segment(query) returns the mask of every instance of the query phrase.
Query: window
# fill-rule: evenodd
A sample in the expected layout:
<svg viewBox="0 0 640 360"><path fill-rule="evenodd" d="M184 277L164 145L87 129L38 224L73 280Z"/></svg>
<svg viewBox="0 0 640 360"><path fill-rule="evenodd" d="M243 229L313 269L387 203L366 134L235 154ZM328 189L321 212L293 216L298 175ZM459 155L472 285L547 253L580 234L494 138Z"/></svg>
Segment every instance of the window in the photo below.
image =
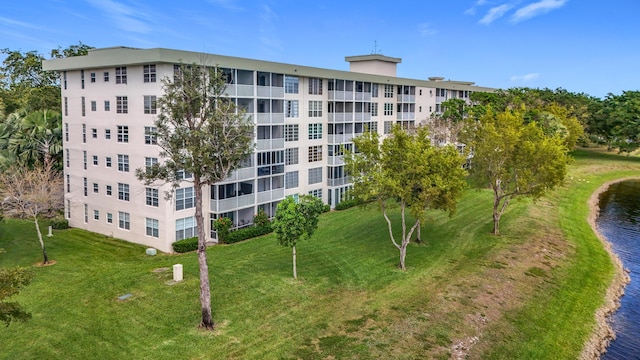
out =
<svg viewBox="0 0 640 360"><path fill-rule="evenodd" d="M84 70L82 70L80 71L81 77L81 89L84 89L85 87L85 77Z"/></svg>
<svg viewBox="0 0 640 360"><path fill-rule="evenodd" d="M99 214L99 210L94 210L93 212L93 216L94 220L99 220L100 216Z"/></svg>
<svg viewBox="0 0 640 360"><path fill-rule="evenodd" d="M96 128L92 128L92 138L95 138L93 139L97 138L97 130Z"/></svg>
<svg viewBox="0 0 640 360"><path fill-rule="evenodd" d="M82 142L85 143L86 143L86 124L82 124Z"/></svg>
<svg viewBox="0 0 640 360"><path fill-rule="evenodd" d="M370 107L371 116L378 116L378 103L372 103L371 102Z"/></svg>
<svg viewBox="0 0 640 360"><path fill-rule="evenodd" d="M67 167L71 166L70 165L70 156L69 149L65 149L66 166Z"/></svg>
<svg viewBox="0 0 640 360"><path fill-rule="evenodd" d="M104 72L103 74L104 82L109 82L109 72Z"/></svg>
<svg viewBox="0 0 640 360"><path fill-rule="evenodd" d="M130 200L130 188L128 184L120 183L118 183L118 198L119 200L128 201Z"/></svg>
<svg viewBox="0 0 640 360"><path fill-rule="evenodd" d="M93 183L93 192L95 193L99 193L99 187L98 183Z"/></svg>
<svg viewBox="0 0 640 360"><path fill-rule="evenodd" d="M118 171L127 172L129 172L129 156L124 154L118 154Z"/></svg>
<svg viewBox="0 0 640 360"><path fill-rule="evenodd" d="M65 123L65 141L69 142L69 127L68 123Z"/></svg>
<svg viewBox="0 0 640 360"><path fill-rule="evenodd" d="M105 139L109 140L110 138L111 140L111 129L105 129Z"/></svg>
<svg viewBox="0 0 640 360"><path fill-rule="evenodd" d="M86 170L87 170L87 151L83 151L83 169Z"/></svg>
<svg viewBox="0 0 640 360"><path fill-rule="evenodd" d="M109 100L105 100L104 103L104 111L110 111L110 102Z"/></svg>
<svg viewBox="0 0 640 360"><path fill-rule="evenodd" d="M197 229L196 224L195 217L191 216L186 218L178 219L177 218L175 226L176 230L176 241L196 236L197 234Z"/></svg>
<svg viewBox="0 0 640 360"><path fill-rule="evenodd" d="M151 206L158 207L159 205L159 193L158 189L150 188L147 187L145 193L146 191L146 205Z"/></svg>
<svg viewBox="0 0 640 360"><path fill-rule="evenodd" d="M64 97L64 115L67 116L68 116L68 98L66 97Z"/></svg>
<svg viewBox="0 0 640 360"><path fill-rule="evenodd" d="M286 189L297 188L299 185L299 175L298 171L292 171L294 172L289 172L285 173L285 187Z"/></svg>
<svg viewBox="0 0 640 360"><path fill-rule="evenodd" d="M309 133L308 137L310 140L317 139L322 139L322 125L323 124L319 123L308 124L308 129Z"/></svg>
<svg viewBox="0 0 640 360"><path fill-rule="evenodd" d="M118 227L122 229L129 230L130 228L130 214L126 212L118 212L118 221L119 219Z"/></svg>
<svg viewBox="0 0 640 360"><path fill-rule="evenodd" d="M308 161L310 162L321 161L322 159L322 146L320 145L318 146L310 146L308 149Z"/></svg>
<svg viewBox="0 0 640 360"><path fill-rule="evenodd" d="M150 65L144 65L143 68L143 79L145 83L156 82L156 67L155 63Z"/></svg>
<svg viewBox="0 0 640 360"><path fill-rule="evenodd" d="M107 223L111 223L113 222L113 218L112 213L107 213L106 219Z"/></svg>
<svg viewBox="0 0 640 360"><path fill-rule="evenodd" d="M296 124L288 124L286 125L285 126L285 141L298 141L299 139L299 135L298 130L299 126Z"/></svg>
<svg viewBox="0 0 640 360"><path fill-rule="evenodd" d="M117 102L116 113L121 114L129 113L128 112L128 100L127 96L117 96L116 99Z"/></svg>
<svg viewBox="0 0 640 360"><path fill-rule="evenodd" d="M71 204L70 200L67 200L66 211L67 209L67 218L71 218Z"/></svg>
<svg viewBox="0 0 640 360"><path fill-rule="evenodd" d="M84 177L83 180L83 194L85 197L88 196L88 181L86 177Z"/></svg>
<svg viewBox="0 0 640 360"><path fill-rule="evenodd" d="M372 84L371 90L372 92L372 96L373 98L377 98L378 96L378 84Z"/></svg>
<svg viewBox="0 0 640 360"><path fill-rule="evenodd" d="M97 73L94 72L90 73L90 81L91 83L95 83L96 81L96 74Z"/></svg>
<svg viewBox="0 0 640 360"><path fill-rule="evenodd" d="M322 181L322 167L317 167L319 168L314 168L308 169L308 183L309 185L319 183L323 182Z"/></svg>
<svg viewBox="0 0 640 360"><path fill-rule="evenodd" d="M296 100L286 100L285 103L285 116L288 118L298 118L299 116L299 102Z"/></svg>
<svg viewBox="0 0 640 360"><path fill-rule="evenodd" d="M92 101L90 102L91 106L91 111L93 112L97 111L97 103L96 101Z"/></svg>
<svg viewBox="0 0 640 360"><path fill-rule="evenodd" d="M285 149L285 165L294 165L299 163L298 154L298 148L287 148L289 149Z"/></svg>
<svg viewBox="0 0 640 360"><path fill-rule="evenodd" d="M158 163L158 158L152 157L145 157L145 170L148 174L150 171L152 166L159 164Z"/></svg>
<svg viewBox="0 0 640 360"><path fill-rule="evenodd" d="M159 237L159 223L158 219L146 218L146 235L149 236L155 237Z"/></svg>
<svg viewBox="0 0 640 360"><path fill-rule="evenodd" d="M309 94L318 95L322 95L322 79L316 78L309 78Z"/></svg>
<svg viewBox="0 0 640 360"><path fill-rule="evenodd" d="M120 142L128 143L129 135L129 131L128 126L123 126L119 125L118 127L117 125L117 141Z"/></svg>
<svg viewBox="0 0 640 360"><path fill-rule="evenodd" d="M321 117L322 115L322 101L309 101L309 117Z"/></svg>
<svg viewBox="0 0 640 360"><path fill-rule="evenodd" d="M390 134L392 130L393 122L391 121L385 121L384 124L384 134Z"/></svg>
<svg viewBox="0 0 640 360"><path fill-rule="evenodd" d="M63 87L66 91L67 87L67 72L65 71L63 71Z"/></svg>
<svg viewBox="0 0 640 360"><path fill-rule="evenodd" d="M393 98L394 92L394 86L389 84L385 84L384 93L384 97L387 98Z"/></svg>
<svg viewBox="0 0 640 360"><path fill-rule="evenodd" d="M393 115L393 104L391 103L385 103L384 106L384 115L386 116Z"/></svg>
<svg viewBox="0 0 640 360"><path fill-rule="evenodd" d="M66 186L67 192L70 192L70 175L68 174L66 174Z"/></svg>
<svg viewBox="0 0 640 360"><path fill-rule="evenodd" d="M112 161L111 157L106 157L105 159L105 163L106 167L111 167L112 165Z"/></svg>
<svg viewBox="0 0 640 360"><path fill-rule="evenodd" d="M84 223L87 223L88 221L88 204L84 204Z"/></svg>
<svg viewBox="0 0 640 360"><path fill-rule="evenodd" d="M298 94L299 84L299 77L285 76L284 80L285 84L285 93Z"/></svg>
<svg viewBox="0 0 640 360"><path fill-rule="evenodd" d="M152 95L144 95L144 114L156 114L156 96Z"/></svg>
<svg viewBox="0 0 640 360"><path fill-rule="evenodd" d="M92 158L94 167L95 166L99 165L98 164L98 157L97 155L93 155Z"/></svg>
<svg viewBox="0 0 640 360"><path fill-rule="evenodd" d="M86 116L86 106L85 97L81 97L81 116Z"/></svg>
<svg viewBox="0 0 640 360"><path fill-rule="evenodd" d="M322 200L322 189L316 189L308 192L308 194L316 197Z"/></svg>
<svg viewBox="0 0 640 360"><path fill-rule="evenodd" d="M182 170L180 170L176 172L176 179L178 180L191 179L193 176L193 174L189 172Z"/></svg>
<svg viewBox="0 0 640 360"><path fill-rule="evenodd" d="M116 66L115 71L116 84L127 84L127 68L125 67L117 67Z"/></svg>
<svg viewBox="0 0 640 360"><path fill-rule="evenodd" d="M145 126L144 130L145 136L145 144L156 145L157 143L157 136L156 131L157 133L157 128L152 126Z"/></svg>
<svg viewBox="0 0 640 360"><path fill-rule="evenodd" d="M111 196L112 194L112 186L110 185L106 185L106 195Z"/></svg>
<svg viewBox="0 0 640 360"><path fill-rule="evenodd" d="M188 187L186 188L180 188L176 189L176 211L194 207L195 199L194 187Z"/></svg>

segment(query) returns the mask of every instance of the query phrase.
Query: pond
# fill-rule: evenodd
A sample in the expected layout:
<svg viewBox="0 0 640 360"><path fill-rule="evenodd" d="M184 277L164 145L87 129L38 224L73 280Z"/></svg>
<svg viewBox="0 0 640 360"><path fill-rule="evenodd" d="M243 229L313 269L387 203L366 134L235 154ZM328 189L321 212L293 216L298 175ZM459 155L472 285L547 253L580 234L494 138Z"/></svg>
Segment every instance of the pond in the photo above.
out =
<svg viewBox="0 0 640 360"><path fill-rule="evenodd" d="M610 186L606 192L602 193L599 200L600 212L596 222L600 232L611 244L613 250L621 260L625 269L629 270L631 281L625 289L625 294L621 299L621 306L611 318L611 325L616 335L616 339L612 341L601 359L605 360L622 359L640 359L640 181L633 180L616 183Z"/></svg>

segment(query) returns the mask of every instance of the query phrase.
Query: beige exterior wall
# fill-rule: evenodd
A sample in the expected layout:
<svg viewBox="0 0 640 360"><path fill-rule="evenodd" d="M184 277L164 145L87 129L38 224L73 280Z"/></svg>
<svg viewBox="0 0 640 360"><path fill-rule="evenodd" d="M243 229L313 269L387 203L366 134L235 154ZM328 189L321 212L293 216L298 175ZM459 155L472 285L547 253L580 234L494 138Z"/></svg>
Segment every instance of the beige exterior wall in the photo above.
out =
<svg viewBox="0 0 640 360"><path fill-rule="evenodd" d="M253 157L253 166L239 170L218 185L245 183L251 185L242 189L238 186L229 198L217 200L209 188L204 189L203 209L207 234L212 234L209 217L231 212L236 225L243 226L251 222L260 207L272 214L278 201L289 195L321 192L323 201L333 206L339 202L339 197L349 185L344 179L329 179L330 169L344 164L340 156L329 157L329 145L349 144L351 138L360 134L364 128L374 126L382 135L394 123L412 125L427 120L442 100L459 95L459 91L490 91L461 82L427 81L397 78L388 71L399 62L364 61L352 63L352 71L375 72L375 75L322 69L213 55L206 55L162 49L139 49L113 48L94 51L83 57L44 61L44 68L66 73L66 88L62 87L65 170L65 212L72 226L170 252L172 243L176 240L176 220L194 216L194 208L176 210L175 196L170 200L165 200L165 192L172 190L166 185L152 186L158 190L158 207L146 205L146 187L135 178L135 169L144 167L146 157L159 158L159 146L145 144L145 126L153 126L155 115L144 113L144 95L162 96L161 78L173 76L173 67L176 63L202 60L225 68L245 70L244 75L252 77L252 85L231 84L228 89L239 102L252 105L249 114L257 125L279 127L280 137L266 141L255 138L259 147ZM260 176L256 153L284 150L298 148L298 164L286 164L281 174ZM257 85L258 71L298 78L298 93L286 93L283 87L265 87ZM259 102L263 100L281 102L283 110L269 116L259 112ZM143 82L143 65L156 65L156 82ZM345 80L352 91L329 91L329 80ZM298 125L298 140L284 141L285 125ZM116 84L115 67L127 67L127 84ZM158 220L158 237L147 235L146 219ZM322 80L322 94L309 94L310 78ZM322 116L309 117L309 101L321 102ZM309 124L322 124L321 139L309 139ZM298 117L287 117L286 101L298 101ZM321 146L322 161L309 161L310 146ZM117 96L127 96L128 112L121 114L117 112ZM117 155L128 155L130 171L119 171ZM129 201L118 199L118 183L129 185ZM298 171L298 186L286 189L287 174ZM309 184L309 169L321 168L320 182ZM118 142L118 126L128 126L128 142ZM355 87L361 83L366 87L377 87L377 98L370 92L356 92ZM119 213L129 213L129 229L123 229L119 223ZM270 191L259 191L269 178ZM446 96L438 96L436 92L440 88L446 89ZM393 93L385 97L385 85L389 85ZM338 110L344 106L348 111L331 113L330 108ZM82 97L85 101L85 115L82 114ZM111 167L106 166L106 158L111 157ZM105 111L105 101L109 101L110 110ZM109 72L109 81L104 80L104 72ZM392 111L385 115L385 103ZM111 196L106 193L107 185L111 187ZM84 70L84 89L80 77ZM95 73L95 82L91 82L91 73ZM399 95L399 89L411 93ZM84 178L88 183L85 196ZM109 213L113 222L106 222ZM371 112L377 105L377 115ZM104 135L110 130L110 140ZM187 181L181 187L191 186Z"/></svg>

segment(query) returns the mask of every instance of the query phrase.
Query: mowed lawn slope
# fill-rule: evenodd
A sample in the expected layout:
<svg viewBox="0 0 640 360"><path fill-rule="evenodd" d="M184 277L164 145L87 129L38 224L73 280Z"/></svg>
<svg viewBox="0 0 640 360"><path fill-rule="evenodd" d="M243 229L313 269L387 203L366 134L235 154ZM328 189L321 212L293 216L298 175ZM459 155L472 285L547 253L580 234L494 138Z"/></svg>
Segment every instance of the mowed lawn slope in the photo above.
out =
<svg viewBox="0 0 640 360"><path fill-rule="evenodd" d="M30 321L0 328L0 359L291 359L450 358L452 354L476 358L576 359L594 324L593 315L614 272L611 262L586 222L586 199L600 184L614 178L640 174L640 163L634 159L579 151L566 186L539 202L519 201L512 203L501 224L502 237L491 236L491 192L469 190L460 203L458 211L452 218L436 212L422 230L422 243L411 243L407 254L407 272L397 271L398 251L390 242L383 217L375 206L323 214L316 235L298 245L298 282L292 279L291 250L277 245L273 234L228 246L213 246L208 249L212 287L213 315L218 327L213 333L197 330L200 315L197 259L194 254L146 256L142 247L76 229L54 231L54 236L45 239L53 266L33 267L41 258L33 224L9 219L0 225L0 266L28 266L37 273L33 281L19 296L13 297L34 315ZM183 264L185 281L170 286L172 264ZM133 295L124 301L117 300L123 294Z"/></svg>

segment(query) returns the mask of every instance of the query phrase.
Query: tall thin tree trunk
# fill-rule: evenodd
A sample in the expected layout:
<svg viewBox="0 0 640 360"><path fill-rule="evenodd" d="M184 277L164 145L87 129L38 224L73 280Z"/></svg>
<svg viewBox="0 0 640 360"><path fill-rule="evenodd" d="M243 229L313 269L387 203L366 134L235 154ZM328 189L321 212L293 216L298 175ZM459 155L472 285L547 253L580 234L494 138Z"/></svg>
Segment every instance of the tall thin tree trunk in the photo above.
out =
<svg viewBox="0 0 640 360"><path fill-rule="evenodd" d="M44 242L42 236L41 230L40 230L38 221L37 216L34 216L34 222L37 232L43 255L43 264L48 264L49 262Z"/></svg>
<svg viewBox="0 0 640 360"><path fill-rule="evenodd" d="M295 245L293 246L292 247L293 265L293 276L297 281L297 274L296 253L296 249Z"/></svg>
<svg viewBox="0 0 640 360"><path fill-rule="evenodd" d="M406 271L405 261L407 248L407 244L403 242L403 243L399 250L400 250L400 261L399 268L404 271Z"/></svg>
<svg viewBox="0 0 640 360"><path fill-rule="evenodd" d="M202 317L202 321L199 327L208 330L213 330L215 325L212 318L210 285L206 249L206 239L204 221L202 209L202 185L200 182L200 177L194 174L195 206L195 213L198 236L198 251L197 249L200 278L200 296Z"/></svg>

